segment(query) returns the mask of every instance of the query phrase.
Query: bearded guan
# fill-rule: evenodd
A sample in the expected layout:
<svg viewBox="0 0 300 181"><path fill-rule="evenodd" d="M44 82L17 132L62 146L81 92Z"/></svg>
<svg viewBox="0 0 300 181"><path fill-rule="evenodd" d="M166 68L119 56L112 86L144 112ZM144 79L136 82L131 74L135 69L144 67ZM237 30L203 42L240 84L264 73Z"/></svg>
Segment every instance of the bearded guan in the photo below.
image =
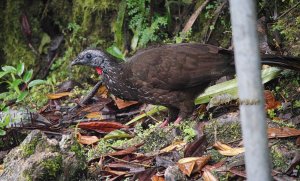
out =
<svg viewBox="0 0 300 181"><path fill-rule="evenodd" d="M178 123L194 111L194 99L213 81L218 79L223 76L235 74L234 59L234 55L232 51L220 48L216 46L204 44L190 43L179 44L163 45L162 46L149 48L139 51L133 56L123 63L110 56L102 50L94 49L87 49L81 52L72 63L72 65L85 65L95 67L98 73L103 75L102 80L110 92L116 96L126 100L135 101L157 105L162 105L168 108L169 112L169 117L163 124L174 121ZM300 58L269 55L262 55L262 64L273 65L285 68L300 70Z"/></svg>

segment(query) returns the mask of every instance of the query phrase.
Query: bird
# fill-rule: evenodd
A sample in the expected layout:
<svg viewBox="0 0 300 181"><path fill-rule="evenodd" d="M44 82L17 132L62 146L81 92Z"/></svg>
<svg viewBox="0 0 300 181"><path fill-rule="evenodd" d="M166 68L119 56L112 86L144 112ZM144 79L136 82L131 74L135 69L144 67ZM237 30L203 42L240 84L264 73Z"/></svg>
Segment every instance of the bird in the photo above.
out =
<svg viewBox="0 0 300 181"><path fill-rule="evenodd" d="M94 67L99 75L102 75L102 80L110 93L120 98L125 100L156 105L161 105L168 108L168 117L162 124L164 126L171 122L179 123L193 113L194 109L194 99L200 94L209 86L211 82L217 80L222 77L235 74L234 57L234 51L207 44L193 43L181 43L179 44L168 44L146 48L138 51L124 62L119 61L118 59L111 56L103 50L94 48L88 48L79 53L77 57L72 61L71 65L84 65ZM279 67L300 70L300 58L283 56L269 55L262 55L261 62L263 64L278 66Z"/></svg>

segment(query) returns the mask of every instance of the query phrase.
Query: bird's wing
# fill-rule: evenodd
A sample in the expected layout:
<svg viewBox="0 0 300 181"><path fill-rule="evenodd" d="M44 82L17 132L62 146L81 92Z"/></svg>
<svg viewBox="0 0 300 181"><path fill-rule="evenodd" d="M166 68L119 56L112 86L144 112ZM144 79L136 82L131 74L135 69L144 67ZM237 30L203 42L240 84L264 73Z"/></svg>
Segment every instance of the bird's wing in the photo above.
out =
<svg viewBox="0 0 300 181"><path fill-rule="evenodd" d="M140 51L130 58L126 65L129 72L130 72L129 81L137 86L142 86L146 85L155 88L170 90L184 89L197 86L217 79L234 71L233 62L233 55L229 50L221 49L215 46L200 44L192 44L184 44L166 45Z"/></svg>

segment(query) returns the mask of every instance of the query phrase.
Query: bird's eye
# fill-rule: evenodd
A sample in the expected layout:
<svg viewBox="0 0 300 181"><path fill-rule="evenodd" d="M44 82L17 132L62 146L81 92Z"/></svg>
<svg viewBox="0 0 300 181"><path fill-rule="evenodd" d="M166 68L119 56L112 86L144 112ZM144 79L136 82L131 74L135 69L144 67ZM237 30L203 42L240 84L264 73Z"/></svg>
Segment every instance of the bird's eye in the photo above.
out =
<svg viewBox="0 0 300 181"><path fill-rule="evenodd" d="M88 53L86 56L87 59L91 59L92 57L92 55Z"/></svg>

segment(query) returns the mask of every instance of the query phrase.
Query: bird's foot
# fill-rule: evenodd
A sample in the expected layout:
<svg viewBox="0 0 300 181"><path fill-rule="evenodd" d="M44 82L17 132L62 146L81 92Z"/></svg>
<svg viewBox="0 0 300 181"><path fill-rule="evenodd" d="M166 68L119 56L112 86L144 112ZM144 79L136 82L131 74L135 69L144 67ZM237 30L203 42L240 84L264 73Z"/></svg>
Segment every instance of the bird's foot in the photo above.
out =
<svg viewBox="0 0 300 181"><path fill-rule="evenodd" d="M166 125L167 127L169 123L169 119L168 119L164 120L164 122L162 124L161 123L159 127L162 128L166 127ZM174 125L179 125L182 120L182 117L179 117L175 120Z"/></svg>
<svg viewBox="0 0 300 181"><path fill-rule="evenodd" d="M179 125L182 120L182 117L178 117L175 121L174 123L175 125Z"/></svg>
<svg viewBox="0 0 300 181"><path fill-rule="evenodd" d="M161 128L162 128L166 127L169 123L169 119L166 119L166 121L165 119L163 123L158 126Z"/></svg>

